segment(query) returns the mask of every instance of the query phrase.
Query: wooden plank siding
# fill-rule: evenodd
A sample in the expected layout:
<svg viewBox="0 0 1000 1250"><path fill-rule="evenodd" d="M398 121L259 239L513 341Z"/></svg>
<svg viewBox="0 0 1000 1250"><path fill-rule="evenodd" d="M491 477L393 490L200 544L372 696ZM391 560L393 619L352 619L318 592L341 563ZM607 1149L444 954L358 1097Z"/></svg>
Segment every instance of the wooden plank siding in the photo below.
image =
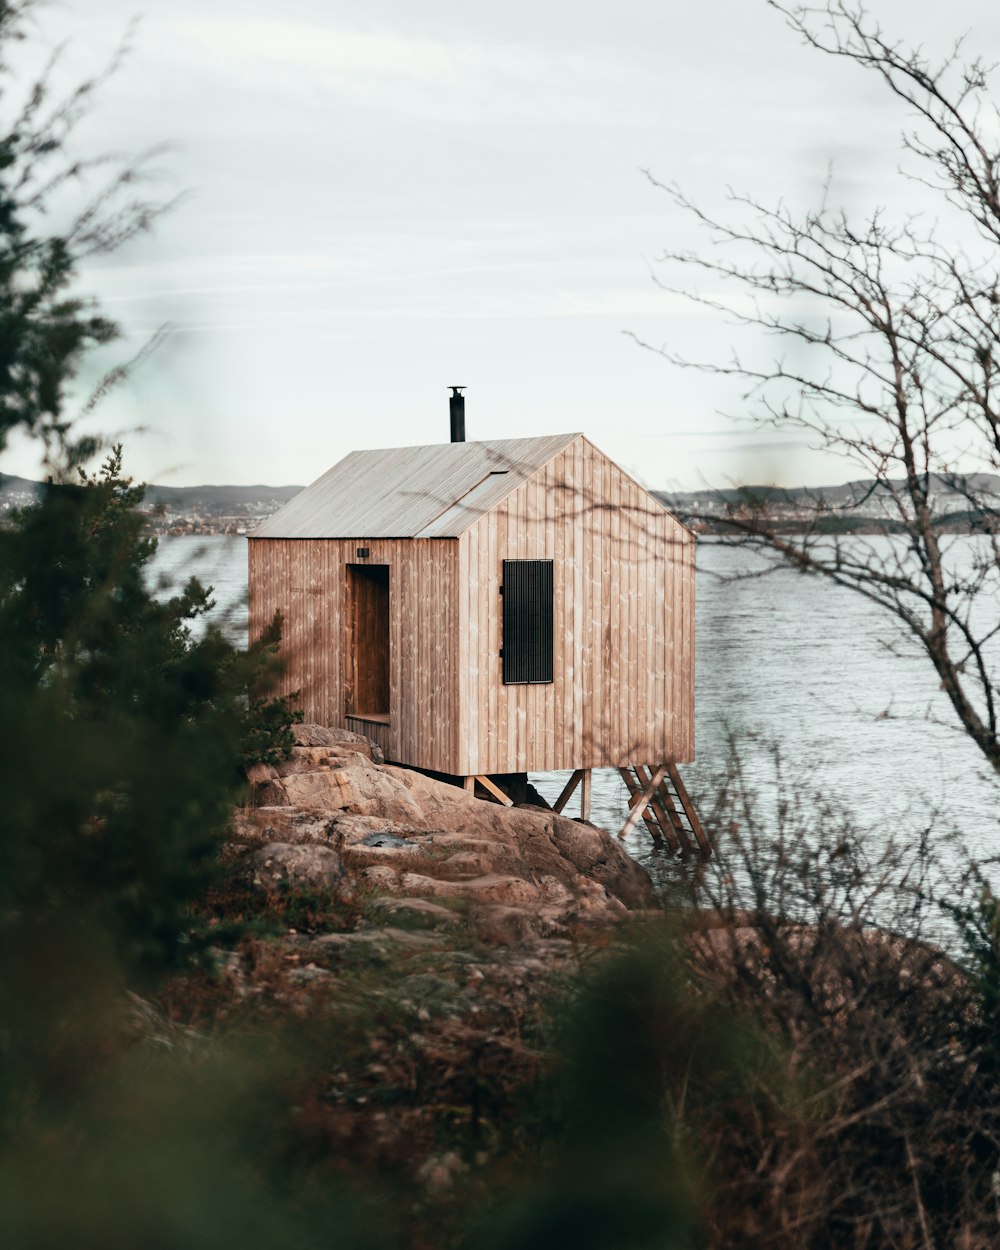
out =
<svg viewBox="0 0 1000 1250"><path fill-rule="evenodd" d="M582 436L459 537L459 567L467 571L461 628L471 658L461 671L459 722L477 773L572 769L694 759L694 536L627 475ZM503 559L553 559L555 577L553 683L541 685L502 685L500 585Z"/></svg>
<svg viewBox="0 0 1000 1250"><path fill-rule="evenodd" d="M577 436L454 538L251 538L249 544L250 635L257 638L279 609L285 617L281 693L300 692L305 717L323 724L343 727L353 706L349 563L389 566L389 721L372 732L392 761L462 776L690 761L694 756L694 535L583 436ZM553 683L504 686L502 679L502 603L500 592L503 560L552 559L554 576Z"/></svg>
<svg viewBox="0 0 1000 1250"><path fill-rule="evenodd" d="M249 539L249 637L257 638L279 609L284 617L282 652L287 667L278 687L280 693L300 692L300 704L307 720L344 728L347 713L350 627L347 564L389 565L390 590L389 728L377 735L389 759L450 773L459 744L458 705L459 638L457 602L458 544L454 539L403 540ZM368 546L369 556L362 562L356 554L358 546Z"/></svg>

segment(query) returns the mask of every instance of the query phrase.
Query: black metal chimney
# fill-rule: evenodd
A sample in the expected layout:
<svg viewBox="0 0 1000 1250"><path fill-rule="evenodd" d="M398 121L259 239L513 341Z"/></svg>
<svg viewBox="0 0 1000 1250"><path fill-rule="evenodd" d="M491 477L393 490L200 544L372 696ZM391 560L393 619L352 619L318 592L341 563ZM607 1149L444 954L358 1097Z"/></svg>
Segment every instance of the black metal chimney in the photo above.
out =
<svg viewBox="0 0 1000 1250"><path fill-rule="evenodd" d="M451 443L465 442L465 400L462 392L466 387L452 385L452 393L449 399L450 415Z"/></svg>

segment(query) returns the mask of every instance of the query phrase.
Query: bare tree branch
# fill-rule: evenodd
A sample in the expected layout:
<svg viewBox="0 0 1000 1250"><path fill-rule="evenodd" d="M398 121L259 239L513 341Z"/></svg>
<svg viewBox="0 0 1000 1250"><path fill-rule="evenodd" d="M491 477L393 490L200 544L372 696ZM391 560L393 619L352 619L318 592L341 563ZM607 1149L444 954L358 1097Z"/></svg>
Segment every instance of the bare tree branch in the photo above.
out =
<svg viewBox="0 0 1000 1250"><path fill-rule="evenodd" d="M896 618L929 659L962 729L1000 773L997 683L1000 567L1000 452L1000 149L984 119L999 116L984 94L989 67L979 61L963 62L960 43L937 64L887 38L862 7L836 0L817 10L768 0L810 47L873 71L912 110L917 124L904 135L904 145L924 172L916 176L958 214L954 241L911 215L894 224L881 208L859 223L829 206L829 184L818 209L799 215L783 203L771 207L748 195L729 192L730 217L713 216L676 187L649 177L679 211L694 219L708 237L704 250L664 252L660 265L709 276L711 292L659 278L660 285L726 317L733 325L777 342L778 352L768 364L733 354L729 360L692 360L667 347L654 348L674 364L743 380L750 415L758 426L803 431L815 445L846 458L867 481L853 501L854 515L863 507L873 538L843 532L852 510L835 509L822 497L799 504L794 519L776 517L772 499L739 492L720 505L728 539L769 551L803 572L823 576L862 595ZM949 542L937 500L942 494L962 503L962 527L976 536L960 548ZM968 237L978 240L981 255L965 254ZM735 287L738 298L717 293Z"/></svg>

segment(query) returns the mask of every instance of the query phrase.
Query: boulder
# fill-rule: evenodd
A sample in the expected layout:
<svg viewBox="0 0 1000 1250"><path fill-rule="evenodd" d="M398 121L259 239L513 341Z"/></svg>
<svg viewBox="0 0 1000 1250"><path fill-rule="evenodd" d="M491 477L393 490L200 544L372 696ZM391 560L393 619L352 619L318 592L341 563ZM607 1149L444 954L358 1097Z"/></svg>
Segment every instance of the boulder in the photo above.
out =
<svg viewBox="0 0 1000 1250"><path fill-rule="evenodd" d="M337 891L343 884L346 874L340 856L329 846L310 844L272 843L247 855L241 865L243 876L255 888L268 893L285 889L308 893L328 893Z"/></svg>
<svg viewBox="0 0 1000 1250"><path fill-rule="evenodd" d="M424 828L429 827L416 801L390 774L395 771L377 765L359 755L344 766L335 768L323 767L302 768L284 776L281 783L287 802L299 808L332 813L349 812L353 814L378 816L392 823Z"/></svg>
<svg viewBox="0 0 1000 1250"><path fill-rule="evenodd" d="M290 805L249 807L237 810L233 824L233 840L237 845L259 847L274 843L303 843L336 845L336 823L327 813L304 811Z"/></svg>
<svg viewBox="0 0 1000 1250"><path fill-rule="evenodd" d="M380 764L384 763L384 754L378 744L363 736L344 729L335 729L313 724L299 724L292 727L297 747L330 747L348 750L365 755L376 763Z"/></svg>

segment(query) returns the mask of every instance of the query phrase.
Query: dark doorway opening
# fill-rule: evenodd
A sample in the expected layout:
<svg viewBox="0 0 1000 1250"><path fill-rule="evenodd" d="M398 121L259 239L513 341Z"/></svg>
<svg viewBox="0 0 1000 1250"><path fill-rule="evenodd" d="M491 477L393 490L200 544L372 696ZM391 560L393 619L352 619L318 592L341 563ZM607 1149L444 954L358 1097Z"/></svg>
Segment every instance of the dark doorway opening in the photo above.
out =
<svg viewBox="0 0 1000 1250"><path fill-rule="evenodd" d="M350 644L347 653L347 715L388 720L390 708L389 667L390 650L389 565L348 564L348 584Z"/></svg>

